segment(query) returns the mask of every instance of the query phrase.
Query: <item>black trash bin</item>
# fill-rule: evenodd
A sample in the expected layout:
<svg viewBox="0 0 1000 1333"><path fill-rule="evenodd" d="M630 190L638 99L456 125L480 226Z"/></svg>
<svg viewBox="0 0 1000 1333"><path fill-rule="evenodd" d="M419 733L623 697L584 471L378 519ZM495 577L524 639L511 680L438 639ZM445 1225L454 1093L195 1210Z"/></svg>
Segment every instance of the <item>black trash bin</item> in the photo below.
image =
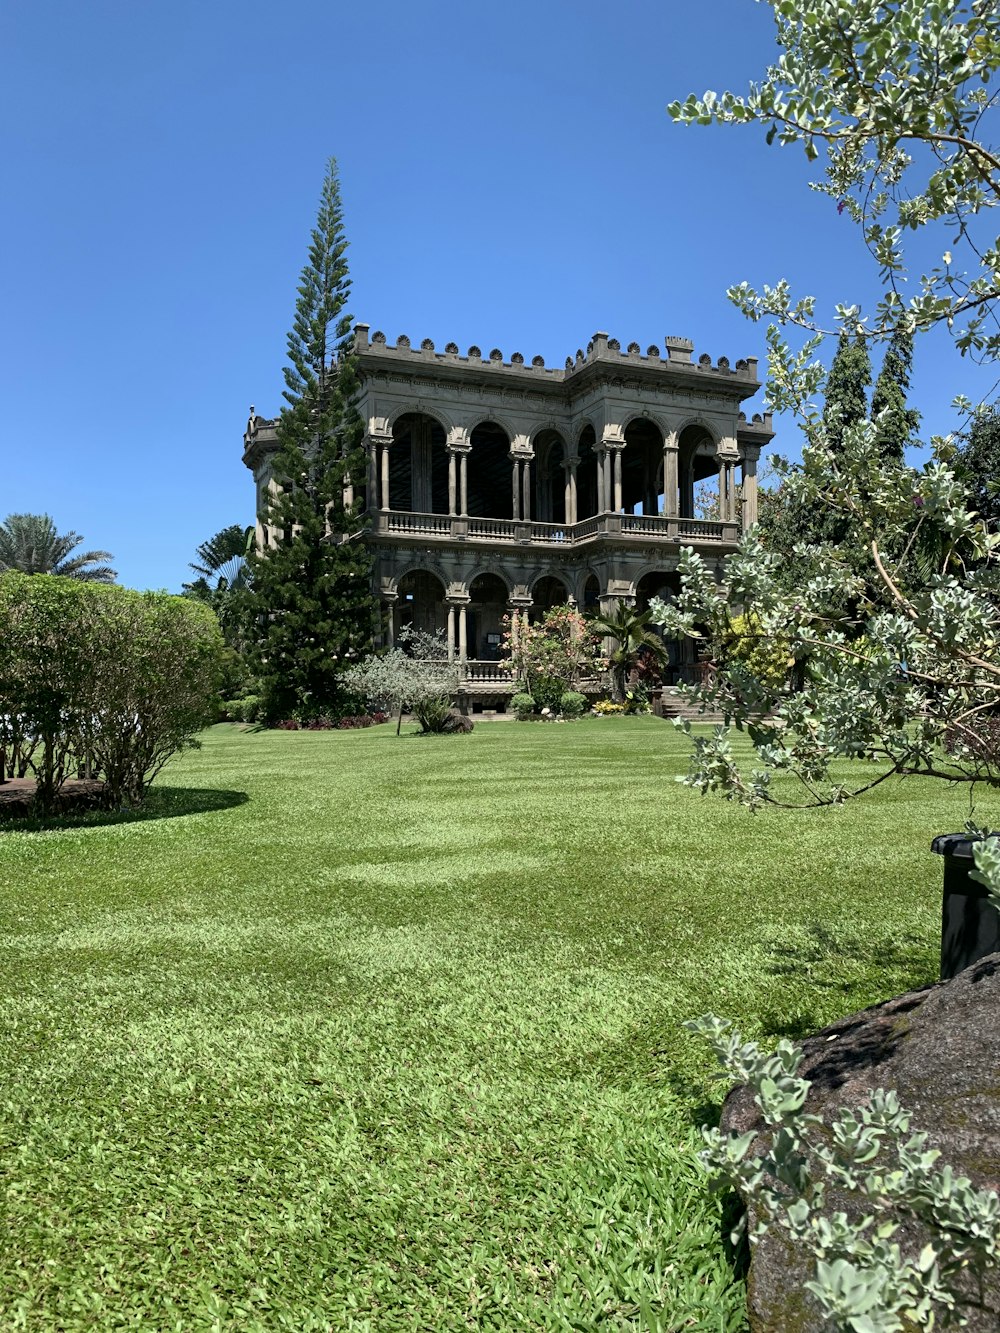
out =
<svg viewBox="0 0 1000 1333"><path fill-rule="evenodd" d="M940 977L947 981L986 955L1000 951L1000 912L991 904L987 889L970 877L974 867L972 851L976 838L964 833L942 834L933 839L930 850L944 857L941 956Z"/></svg>

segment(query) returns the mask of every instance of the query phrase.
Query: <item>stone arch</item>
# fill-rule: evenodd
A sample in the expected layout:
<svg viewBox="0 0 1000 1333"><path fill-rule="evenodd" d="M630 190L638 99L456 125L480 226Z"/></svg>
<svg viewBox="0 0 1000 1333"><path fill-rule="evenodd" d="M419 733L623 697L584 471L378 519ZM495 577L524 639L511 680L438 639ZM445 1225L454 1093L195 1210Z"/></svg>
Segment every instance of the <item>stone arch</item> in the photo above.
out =
<svg viewBox="0 0 1000 1333"><path fill-rule="evenodd" d="M394 407L385 418L386 429L391 433L397 421L402 417L409 414L420 414L435 418L448 435L457 428L455 419L435 402L432 408L428 408L422 400L408 402L403 402Z"/></svg>
<svg viewBox="0 0 1000 1333"><path fill-rule="evenodd" d="M562 575L547 572L538 576L531 585L532 606L529 615L532 620L540 619L551 607L564 605L572 594L570 580Z"/></svg>
<svg viewBox="0 0 1000 1333"><path fill-rule="evenodd" d="M448 464L445 446L449 428L440 413L411 408L392 417L393 444L389 451L389 506L391 510L424 513L448 513Z"/></svg>
<svg viewBox="0 0 1000 1333"><path fill-rule="evenodd" d="M719 428L708 421L702 415L695 413L671 424L669 429L678 436L689 427L696 426L700 428L703 433L710 437L715 447L719 447L722 437Z"/></svg>
<svg viewBox="0 0 1000 1333"><path fill-rule="evenodd" d="M446 583L440 574L427 567L429 562L422 562L398 577L396 585L397 599L395 611L396 622L400 627L409 625L429 633L437 634L447 630Z"/></svg>
<svg viewBox="0 0 1000 1333"><path fill-rule="evenodd" d="M470 450L467 463L468 473L468 514L473 517L511 519L514 515L512 492L512 465L509 457L513 435L494 419L483 419L469 430Z"/></svg>
<svg viewBox="0 0 1000 1333"><path fill-rule="evenodd" d="M507 604L510 594L510 586L506 578L494 569L486 569L471 577L467 584L469 601L466 612L468 656L480 661L499 661L503 654L504 619L507 613Z"/></svg>
<svg viewBox="0 0 1000 1333"><path fill-rule="evenodd" d="M577 518L581 520L597 515L600 508L597 455L597 433L592 423L588 421L577 432L576 442L577 468L576 474Z"/></svg>
<svg viewBox="0 0 1000 1333"><path fill-rule="evenodd" d="M697 486L699 482L710 482L714 479L716 497L718 493L718 466L715 460L717 437L698 419L682 427L677 433L678 449L679 513L681 517L690 519L703 516L696 512L699 506ZM710 506L712 485L709 486L703 499ZM706 442L710 443L711 448L705 449Z"/></svg>
<svg viewBox="0 0 1000 1333"><path fill-rule="evenodd" d="M537 432L533 444L535 455L533 466L533 517L540 521L563 524L567 522L566 502L567 498L567 477L565 465L568 455L568 446L563 433L552 427L546 427Z"/></svg>
<svg viewBox="0 0 1000 1333"><path fill-rule="evenodd" d="M626 513L658 514L663 508L663 456L664 434L662 427L653 414L637 413L630 418L623 431L625 446L622 455L622 510Z"/></svg>
<svg viewBox="0 0 1000 1333"><path fill-rule="evenodd" d="M505 586L507 597L513 593L514 581L498 562L488 561L474 566L472 571L464 580L464 587L467 592L471 590L471 586L476 579L491 576L498 578Z"/></svg>
<svg viewBox="0 0 1000 1333"><path fill-rule="evenodd" d="M596 572L588 567L580 577L578 604L583 613L596 613L600 611L603 594L602 581Z"/></svg>
<svg viewBox="0 0 1000 1333"><path fill-rule="evenodd" d="M383 585L387 591L398 593L400 584L407 576L417 572L426 572L434 575L446 589L449 581L442 566L438 563L425 557L421 557L410 562L383 580Z"/></svg>
<svg viewBox="0 0 1000 1333"><path fill-rule="evenodd" d="M510 419L503 415L497 414L489 409L469 418L467 432L470 439L474 430L484 425L491 425L499 427L507 437L509 441L513 441L520 433Z"/></svg>

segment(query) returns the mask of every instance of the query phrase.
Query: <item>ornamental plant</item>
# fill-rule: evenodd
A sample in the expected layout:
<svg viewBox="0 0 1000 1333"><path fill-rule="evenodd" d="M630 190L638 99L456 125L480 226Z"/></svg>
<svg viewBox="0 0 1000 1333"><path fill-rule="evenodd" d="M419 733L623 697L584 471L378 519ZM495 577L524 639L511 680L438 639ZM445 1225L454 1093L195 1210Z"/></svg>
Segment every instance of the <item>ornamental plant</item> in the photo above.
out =
<svg viewBox="0 0 1000 1333"><path fill-rule="evenodd" d="M403 711L411 711L424 732L441 732L449 730L447 723L451 715L451 703L459 682L458 666L448 659L448 649L442 635L404 626L398 637L401 645L381 654L373 655L345 670L341 677L344 688L363 698L371 707L397 713L397 736L400 732Z"/></svg>
<svg viewBox="0 0 1000 1333"><path fill-rule="evenodd" d="M813 1258L814 1276L806 1285L830 1327L857 1333L893 1333L951 1325L957 1312L958 1280L966 1272L981 1276L1000 1262L1000 1199L994 1191L976 1189L967 1177L956 1175L927 1144L927 1135L912 1130L909 1116L892 1091L875 1090L867 1107L841 1111L829 1126L803 1110L811 1084L798 1075L803 1052L784 1039L770 1056L753 1043L744 1043L728 1022L710 1014L684 1025L708 1039L727 1074L750 1087L760 1111L766 1146L752 1153L759 1130L725 1135L716 1127L702 1130L706 1146L700 1157L719 1187L736 1188L752 1209L751 1246L770 1229L784 1231ZM916 1219L932 1237L919 1251L900 1238L902 1219ZM833 1192L858 1204L852 1212L829 1211ZM731 1238L738 1242L747 1225L743 1214Z"/></svg>
<svg viewBox="0 0 1000 1333"><path fill-rule="evenodd" d="M539 706L558 710L562 695L600 667L598 654L600 639L592 624L574 606L562 605L549 609L537 623L526 625L520 624L515 638L509 616L505 619L503 644L518 680Z"/></svg>

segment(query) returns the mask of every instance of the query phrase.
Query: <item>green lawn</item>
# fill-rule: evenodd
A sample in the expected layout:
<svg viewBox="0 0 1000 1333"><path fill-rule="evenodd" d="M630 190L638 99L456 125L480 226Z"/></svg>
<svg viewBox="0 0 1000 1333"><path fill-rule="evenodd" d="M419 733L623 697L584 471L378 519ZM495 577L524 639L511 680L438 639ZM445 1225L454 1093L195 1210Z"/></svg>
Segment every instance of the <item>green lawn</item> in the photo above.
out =
<svg viewBox="0 0 1000 1333"><path fill-rule="evenodd" d="M932 833L962 826L963 798L939 784L910 781L841 811L749 814L679 786L688 743L663 722L644 718L548 725L482 724L471 737L423 738L385 726L367 732L258 734L219 726L162 777L149 819L40 832L0 831L2 1049L0 1327L36 1330L117 1329L742 1329L742 1290L720 1246L718 1206L706 1198L693 1158L698 1126L720 1098L705 1051L680 1025L708 1008L735 1018L752 1035L796 1034L936 976L940 864L927 850Z"/></svg>

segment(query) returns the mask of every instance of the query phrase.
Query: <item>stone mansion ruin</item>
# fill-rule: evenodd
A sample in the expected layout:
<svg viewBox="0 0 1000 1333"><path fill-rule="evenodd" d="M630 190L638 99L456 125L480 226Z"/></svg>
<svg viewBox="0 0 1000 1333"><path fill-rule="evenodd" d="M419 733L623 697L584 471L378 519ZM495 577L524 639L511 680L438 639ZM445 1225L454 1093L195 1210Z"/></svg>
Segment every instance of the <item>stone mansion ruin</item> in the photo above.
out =
<svg viewBox="0 0 1000 1333"><path fill-rule="evenodd" d="M673 336L642 354L636 342L623 351L617 341L599 332L559 370L493 349L485 359L477 346L463 356L452 342L438 353L429 339L416 348L401 334L394 345L361 323L355 330L369 463L365 492L389 644L405 623L445 633L468 695L483 700L511 689L501 658L504 616L512 616L512 627L566 601L610 611L621 598L643 607L676 588L679 549L689 544L714 561L734 549L742 528L757 520L757 458L772 436L770 415L747 418L740 405L758 391L757 360L694 359L692 342ZM270 540L262 520L277 423L250 415L242 458L257 482L258 542ZM695 518L696 484L718 479L718 517ZM685 673L684 645L676 645L670 670L675 679Z"/></svg>

